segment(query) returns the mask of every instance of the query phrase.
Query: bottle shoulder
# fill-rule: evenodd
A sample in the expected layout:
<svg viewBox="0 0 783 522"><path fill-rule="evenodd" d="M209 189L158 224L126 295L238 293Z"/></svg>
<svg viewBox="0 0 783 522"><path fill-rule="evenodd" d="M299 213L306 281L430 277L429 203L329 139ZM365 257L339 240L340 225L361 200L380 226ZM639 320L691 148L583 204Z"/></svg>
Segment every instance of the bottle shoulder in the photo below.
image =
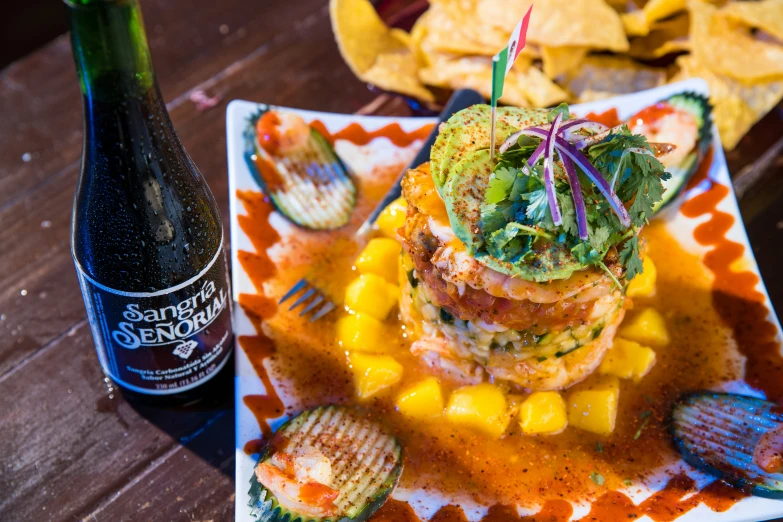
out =
<svg viewBox="0 0 783 522"><path fill-rule="evenodd" d="M182 147L172 130L164 129L139 132L139 125L120 125L115 118L113 125L99 128L101 135L87 135L81 173L74 201L72 247L75 259L91 278L119 290L134 291L147 291L169 287L190 278L212 259L222 243L223 230L219 210L209 189L198 170ZM132 134L122 130L136 130Z"/></svg>

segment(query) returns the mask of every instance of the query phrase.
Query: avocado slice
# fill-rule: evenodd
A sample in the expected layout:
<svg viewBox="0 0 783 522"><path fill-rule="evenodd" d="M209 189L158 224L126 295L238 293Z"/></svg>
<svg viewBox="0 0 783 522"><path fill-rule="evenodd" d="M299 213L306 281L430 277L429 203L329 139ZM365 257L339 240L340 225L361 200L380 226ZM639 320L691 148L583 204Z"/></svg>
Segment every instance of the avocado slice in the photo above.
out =
<svg viewBox="0 0 783 522"><path fill-rule="evenodd" d="M682 396L674 406L671 413L669 430L675 446L687 463L720 479L733 486L757 496L779 500L783 499L783 473L762 469L754 457L755 450L764 435L782 424L783 418L777 404L757 398L738 394L697 391Z"/></svg>
<svg viewBox="0 0 783 522"><path fill-rule="evenodd" d="M575 271L585 268L571 253L567 245L541 240L537 241L533 255L523 262L513 263L497 259L482 250L484 240L480 225L481 214L480 210L494 165L490 158L489 144L490 108L486 105L475 105L456 114L449 119L432 149L430 166L434 181L446 205L451 227L455 234L465 245L469 253L485 266L506 274L533 281L544 281L567 278ZM513 133L524 127L547 124L548 110L500 107L497 114L497 141L498 145Z"/></svg>
<svg viewBox="0 0 783 522"><path fill-rule="evenodd" d="M478 262L492 269L508 275L538 282L567 278L586 266L577 261L566 244L540 239L535 243L534 250L523 260L513 263L495 258L482 249L484 240L481 229L481 208L494 164L490 159L490 108L486 105L475 105L452 116L441 131L432 149L430 167L435 184L446 206L452 230ZM497 145L501 144L508 136L525 127L547 124L548 110L502 107L497 109L496 128Z"/></svg>
<svg viewBox="0 0 783 522"><path fill-rule="evenodd" d="M249 500L250 514L261 522L366 522L384 504L398 484L403 469L402 448L396 439L376 424L362 415L343 406L329 405L305 411L283 424L260 452L258 463L267 462L278 451L280 447L311 446L323 452L332 462L334 473L331 486L341 492L334 502L339 511L338 515L326 517L311 517L286 508L270 490L260 483L255 473L250 479Z"/></svg>
<svg viewBox="0 0 783 522"><path fill-rule="evenodd" d="M567 279L576 271L583 270L587 266L580 263L572 254L566 244L539 239L535 244L531 255L522 262L513 263L495 258L486 252L479 252L474 256L477 261L486 267L513 277L519 277L525 280L537 282L547 282L552 280Z"/></svg>
<svg viewBox="0 0 783 522"><path fill-rule="evenodd" d="M431 150L431 171L438 192L443 196L443 188L453 169L457 165L471 152L489 148L491 115L490 106L481 104L472 106L453 115L444 125ZM496 114L496 142L498 146L510 135L523 128L536 125L546 124L549 111L545 109L530 109L511 107L498 107Z"/></svg>
<svg viewBox="0 0 783 522"><path fill-rule="evenodd" d="M569 278L573 272L584 269L585 265L579 263L566 244L539 239L535 244L531 255L521 262L513 263L495 258L482 249L484 241L480 226L480 211L493 167L488 149L468 153L457 166L453 168L444 188L443 197L447 210L451 227L455 234L465 245L468 251L480 263L492 269L505 274L537 282Z"/></svg>
<svg viewBox="0 0 783 522"><path fill-rule="evenodd" d="M451 169L451 175L447 181L442 194L448 214L451 227L455 234L466 246L470 254L474 255L483 244L483 237L480 230L481 208L493 166L488 149L467 152L462 161Z"/></svg>

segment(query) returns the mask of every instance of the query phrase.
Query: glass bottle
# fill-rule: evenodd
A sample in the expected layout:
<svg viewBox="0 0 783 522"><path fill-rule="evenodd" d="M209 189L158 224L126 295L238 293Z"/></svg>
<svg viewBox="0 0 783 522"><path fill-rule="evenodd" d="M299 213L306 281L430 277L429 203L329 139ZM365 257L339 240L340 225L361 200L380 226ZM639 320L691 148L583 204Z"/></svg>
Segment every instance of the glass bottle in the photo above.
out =
<svg viewBox="0 0 783 522"><path fill-rule="evenodd" d="M75 197L72 220L72 251L100 363L104 371L127 396L144 397L158 403L181 404L230 392L233 343L231 323L231 300L220 214L211 191L176 134L157 85L137 0L67 0L71 29L71 42L83 98L85 132L81 172Z"/></svg>

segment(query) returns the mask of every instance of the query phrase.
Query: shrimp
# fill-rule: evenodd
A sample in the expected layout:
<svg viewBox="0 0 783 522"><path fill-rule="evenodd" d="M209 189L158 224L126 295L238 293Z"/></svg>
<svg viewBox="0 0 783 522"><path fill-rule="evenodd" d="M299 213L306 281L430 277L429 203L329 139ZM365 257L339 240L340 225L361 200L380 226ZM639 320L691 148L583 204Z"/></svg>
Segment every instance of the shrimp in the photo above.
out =
<svg viewBox="0 0 783 522"><path fill-rule="evenodd" d="M299 116L292 113L269 110L260 117L256 125L256 131L259 143L266 152L273 156L283 156L292 154L307 148L311 134L310 126Z"/></svg>
<svg viewBox="0 0 783 522"><path fill-rule="evenodd" d="M783 470L783 425L779 424L762 435L757 443L753 453L753 463L757 465L763 470L768 473L777 473Z"/></svg>
<svg viewBox="0 0 783 522"><path fill-rule="evenodd" d="M429 164L427 163L414 169L409 169L402 181L402 188L404 196L409 205L424 214L429 215L436 216L440 218L448 219L447 212L445 204L438 193L431 176Z"/></svg>
<svg viewBox="0 0 783 522"><path fill-rule="evenodd" d="M699 134L699 126L693 114L680 110L665 102L661 102L645 109L629 119L628 126L633 133L644 135L651 142L673 143L678 146L660 159L664 166L669 167L679 165L695 147Z"/></svg>
<svg viewBox="0 0 783 522"><path fill-rule="evenodd" d="M574 297L576 302L589 302L612 292L613 286L611 278L603 272L593 267L575 273L567 279L553 281L546 284L538 283L502 274L479 263L474 257L470 255L448 225L442 221L430 216L428 222L430 232L442 246L436 250L431 259L443 279L461 288L466 284L477 290L482 290L495 297L506 298L514 300L529 300L536 303L552 303Z"/></svg>
<svg viewBox="0 0 783 522"><path fill-rule="evenodd" d="M297 448L293 453L277 452L268 461L259 463L255 470L256 476L260 483L272 493L283 507L309 517L327 517L337 515L337 509L333 502L341 492L328 486L332 479L331 461L317 449L308 446Z"/></svg>
<svg viewBox="0 0 783 522"><path fill-rule="evenodd" d="M449 342L445 338L431 336L418 339L412 344L410 350L414 356L421 358L433 371L444 374L463 384L478 384L484 380L484 371L482 367L474 362L466 359L460 359L453 351Z"/></svg>

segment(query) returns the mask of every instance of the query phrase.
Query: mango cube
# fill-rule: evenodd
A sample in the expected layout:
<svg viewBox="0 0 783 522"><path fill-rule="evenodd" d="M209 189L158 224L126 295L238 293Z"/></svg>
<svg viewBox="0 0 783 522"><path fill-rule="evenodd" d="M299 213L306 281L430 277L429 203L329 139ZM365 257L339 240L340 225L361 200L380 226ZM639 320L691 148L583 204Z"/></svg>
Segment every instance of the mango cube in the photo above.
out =
<svg viewBox="0 0 783 522"><path fill-rule="evenodd" d="M444 402L441 390L437 378L433 377L428 378L413 386L403 391L398 397L396 401L396 408L405 416L421 420L437 418L443 414Z"/></svg>
<svg viewBox="0 0 783 522"><path fill-rule="evenodd" d="M629 320L623 322L618 332L619 336L639 343L643 345L658 347L669 345L670 339L663 316L656 310L652 308L645 308L635 315Z"/></svg>
<svg viewBox="0 0 783 522"><path fill-rule="evenodd" d="M375 238L370 240L365 248L360 254L355 263L357 270L362 274L375 274L383 277L389 282L394 283L397 281L398 257L400 253L401 247L397 241L387 238Z"/></svg>
<svg viewBox="0 0 783 522"><path fill-rule="evenodd" d="M376 222L379 231L386 237L393 239L397 239L397 230L404 226L407 212L407 203L404 198L398 198L383 209Z"/></svg>
<svg viewBox="0 0 783 522"><path fill-rule="evenodd" d="M602 435L607 435L613 432L615 427L619 396L619 380L615 377L604 378L604 379L589 389L581 389L570 393L567 400L568 414L568 423L576 428Z"/></svg>
<svg viewBox="0 0 783 522"><path fill-rule="evenodd" d="M546 392L534 392L523 402L520 408L520 425L524 434L555 434L564 430L568 423L565 403L559 393L552 391Z"/></svg>
<svg viewBox="0 0 783 522"><path fill-rule="evenodd" d="M399 293L399 287L388 282L381 276L374 274L362 274L346 287L345 305L355 312L368 315L379 320L384 320L397 302Z"/></svg>
<svg viewBox="0 0 783 522"><path fill-rule="evenodd" d="M656 354L652 349L641 345L635 342L616 337L613 346L607 353L599 368L599 372L603 374L613 375L625 379L632 379L638 383L652 368L656 361Z"/></svg>
<svg viewBox="0 0 783 522"><path fill-rule="evenodd" d="M386 355L373 355L361 353L350 353L349 362L354 375L354 384L359 398L366 399L399 382L403 373L403 366L390 356Z"/></svg>
<svg viewBox="0 0 783 522"><path fill-rule="evenodd" d="M465 426L480 431L494 438L498 438L504 433L509 422L508 408L504 394L500 389L488 383L481 384L459 388L453 392L449 399L446 414L447 419L454 424Z"/></svg>
<svg viewBox="0 0 783 522"><path fill-rule="evenodd" d="M343 349L350 351L355 351L375 353L386 351L385 345L381 342L383 334L383 323L371 316L366 314L357 313L340 318L336 323L337 337L338 342Z"/></svg>
<svg viewBox="0 0 783 522"><path fill-rule="evenodd" d="M643 272L635 276L630 282L626 291L626 295L630 297L650 297L654 295L656 290L657 270L652 260L649 256L645 256L642 262Z"/></svg>

